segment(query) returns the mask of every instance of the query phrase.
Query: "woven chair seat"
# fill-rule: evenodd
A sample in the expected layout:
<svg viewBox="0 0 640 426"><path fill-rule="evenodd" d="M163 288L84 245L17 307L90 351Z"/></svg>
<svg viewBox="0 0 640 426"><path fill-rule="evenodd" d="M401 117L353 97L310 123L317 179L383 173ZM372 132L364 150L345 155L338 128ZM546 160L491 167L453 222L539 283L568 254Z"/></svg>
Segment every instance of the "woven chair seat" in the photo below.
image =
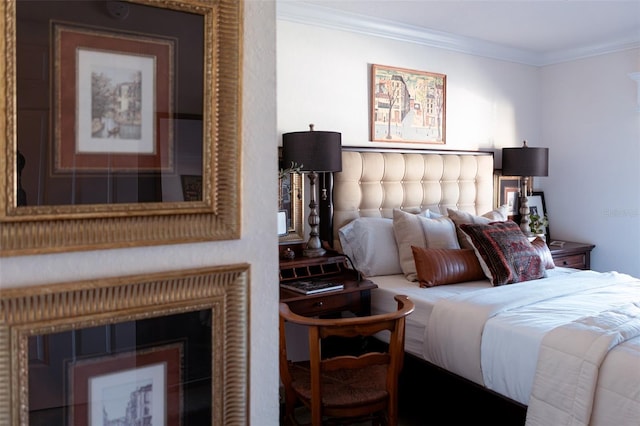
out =
<svg viewBox="0 0 640 426"><path fill-rule="evenodd" d="M339 370L322 373L322 385L323 389L322 404L327 407L349 407L370 404L385 400L388 396L386 384L387 365L375 365L359 369ZM306 400L311 400L311 390L309 362L291 364L292 386L296 393Z"/></svg>

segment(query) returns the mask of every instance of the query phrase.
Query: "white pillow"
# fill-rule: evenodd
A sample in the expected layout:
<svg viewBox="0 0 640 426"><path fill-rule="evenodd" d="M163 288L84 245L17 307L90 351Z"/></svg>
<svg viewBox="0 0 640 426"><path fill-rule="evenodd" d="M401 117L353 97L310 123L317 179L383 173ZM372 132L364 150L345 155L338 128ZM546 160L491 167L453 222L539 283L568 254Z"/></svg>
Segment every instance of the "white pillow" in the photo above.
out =
<svg viewBox="0 0 640 426"><path fill-rule="evenodd" d="M393 229L398 249L398 255L401 268L407 279L411 281L417 281L417 275L415 263L411 246L423 248L460 248L457 239L453 222L448 218L443 216L433 219L426 217L430 212L427 210L419 214L408 213L398 209L394 209L393 214Z"/></svg>
<svg viewBox="0 0 640 426"><path fill-rule="evenodd" d="M465 235L459 227L463 224L487 224L491 222L505 221L508 219L507 212L507 205L503 205L495 209L480 216L475 215L471 213L451 209L447 209L448 215L453 221L455 223L457 236L461 248L473 249L473 246L469 242Z"/></svg>
<svg viewBox="0 0 640 426"><path fill-rule="evenodd" d="M442 249L460 249L460 247L456 233L456 227L453 221L449 218L445 216L441 216L436 218L427 218L419 216L418 218L424 233L427 248Z"/></svg>
<svg viewBox="0 0 640 426"><path fill-rule="evenodd" d="M338 234L343 252L352 259L355 268L365 276L390 275L403 273L398 258L398 250L393 230L393 221L388 218L365 217L356 219L339 229Z"/></svg>

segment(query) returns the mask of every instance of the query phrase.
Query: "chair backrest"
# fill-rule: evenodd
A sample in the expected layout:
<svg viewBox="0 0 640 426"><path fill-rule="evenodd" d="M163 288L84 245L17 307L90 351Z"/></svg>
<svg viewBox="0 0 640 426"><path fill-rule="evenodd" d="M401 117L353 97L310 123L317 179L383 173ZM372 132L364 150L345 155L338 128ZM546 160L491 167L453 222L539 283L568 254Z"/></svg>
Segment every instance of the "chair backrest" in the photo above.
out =
<svg viewBox="0 0 640 426"><path fill-rule="evenodd" d="M387 368L386 389L389 396L387 406L391 416L396 417L398 375L402 368L404 353L404 339L405 317L414 310L414 304L405 295L396 295L395 299L398 307L396 311L383 314L362 317L326 319L300 316L292 312L286 304L280 302L280 366L281 378L286 392L292 392L287 353L285 331L285 323L289 322L308 326L310 360L309 364L311 379L311 404L312 423L314 417L319 422L322 415L321 400L322 402L321 373L329 371L362 368L367 366L385 364ZM358 355L342 355L331 357L323 357L321 341L326 338L334 336L346 337L371 336L386 330L390 332L388 347L384 350L369 352Z"/></svg>

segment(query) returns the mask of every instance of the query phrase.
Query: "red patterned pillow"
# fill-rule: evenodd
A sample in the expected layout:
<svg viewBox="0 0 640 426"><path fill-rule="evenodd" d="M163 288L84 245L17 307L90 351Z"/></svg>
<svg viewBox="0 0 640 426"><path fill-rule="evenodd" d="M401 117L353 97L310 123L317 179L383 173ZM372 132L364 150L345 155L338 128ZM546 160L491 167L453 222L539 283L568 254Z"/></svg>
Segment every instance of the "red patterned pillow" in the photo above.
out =
<svg viewBox="0 0 640 426"><path fill-rule="evenodd" d="M529 242L527 238L521 231L517 224L511 221L495 222L488 224L464 224L459 227L467 236L487 277L495 286L542 278L545 274L545 266L535 247Z"/></svg>

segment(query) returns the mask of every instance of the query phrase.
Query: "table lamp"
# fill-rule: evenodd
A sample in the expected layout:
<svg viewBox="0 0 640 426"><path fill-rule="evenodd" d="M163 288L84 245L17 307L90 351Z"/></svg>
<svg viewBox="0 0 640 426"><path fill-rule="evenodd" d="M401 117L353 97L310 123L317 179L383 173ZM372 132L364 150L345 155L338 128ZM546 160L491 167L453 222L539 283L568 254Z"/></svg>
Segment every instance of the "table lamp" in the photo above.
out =
<svg viewBox="0 0 640 426"><path fill-rule="evenodd" d="M528 200L528 195L529 179L535 176L548 176L548 148L538 148L528 147L526 139L521 148L502 148L502 174L505 176L516 176L523 177L523 181L520 196L520 207L519 212L521 216L520 227L523 233L528 236L531 235Z"/></svg>
<svg viewBox="0 0 640 426"><path fill-rule="evenodd" d="M341 140L341 133L326 131L314 131L314 124L309 124L310 130L283 134L283 149L282 160L285 167L295 166L300 168L300 172L308 174L310 185L310 197L308 222L310 226L310 236L302 255L308 257L318 257L324 255L325 251L322 247L318 232L319 218L316 199L316 181L318 172L336 172L342 170Z"/></svg>

